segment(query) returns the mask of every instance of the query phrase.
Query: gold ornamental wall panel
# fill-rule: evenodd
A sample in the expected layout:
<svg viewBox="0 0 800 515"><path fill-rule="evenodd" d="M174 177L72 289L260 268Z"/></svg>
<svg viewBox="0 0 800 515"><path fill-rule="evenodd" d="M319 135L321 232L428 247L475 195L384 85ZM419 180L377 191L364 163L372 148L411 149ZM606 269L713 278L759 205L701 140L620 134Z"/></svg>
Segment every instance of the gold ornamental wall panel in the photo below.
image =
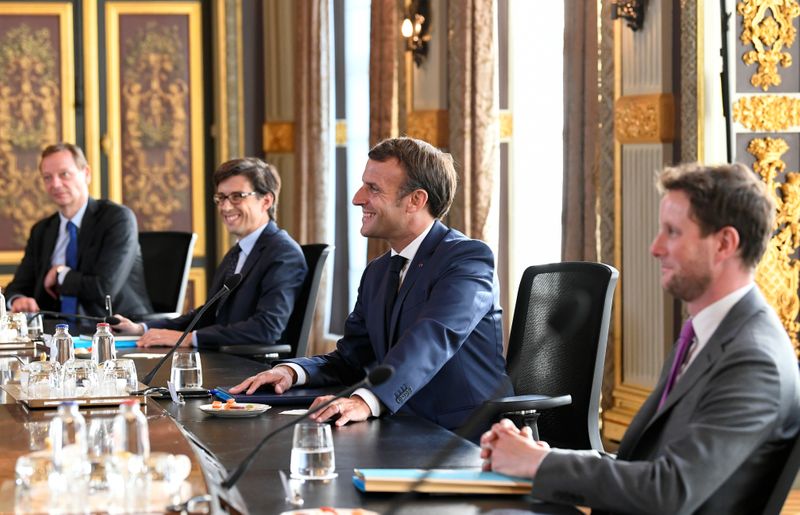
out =
<svg viewBox="0 0 800 515"><path fill-rule="evenodd" d="M203 125L201 6L198 2L107 2L105 6L107 90L107 138L109 198L127 205L136 213L140 231L181 230L199 234L194 256L205 256Z"/></svg>
<svg viewBox="0 0 800 515"><path fill-rule="evenodd" d="M70 3L28 2L0 3L0 264L19 264L32 226L38 220L54 212L55 208L45 192L38 171L39 156L43 148L58 141L75 141L74 34L73 8Z"/></svg>

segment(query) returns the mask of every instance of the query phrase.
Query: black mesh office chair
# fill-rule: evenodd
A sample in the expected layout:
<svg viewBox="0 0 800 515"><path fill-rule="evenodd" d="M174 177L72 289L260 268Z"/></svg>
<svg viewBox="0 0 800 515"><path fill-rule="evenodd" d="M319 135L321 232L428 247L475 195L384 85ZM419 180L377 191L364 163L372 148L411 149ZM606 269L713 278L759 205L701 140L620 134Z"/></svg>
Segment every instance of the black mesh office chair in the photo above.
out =
<svg viewBox="0 0 800 515"><path fill-rule="evenodd" d="M162 232L139 232L139 239L143 260L146 288L153 307L154 313L138 317L141 320L178 317L183 311L183 306L192 258L193 250L197 237L194 233L171 231Z"/></svg>
<svg viewBox="0 0 800 515"><path fill-rule="evenodd" d="M260 361L267 361L280 357L300 357L305 356L306 352L325 262L333 247L326 244L307 244L301 246L308 266L308 273L302 285L280 343L272 345L231 345L219 347L221 351L241 356L254 358Z"/></svg>
<svg viewBox="0 0 800 515"><path fill-rule="evenodd" d="M516 396L487 401L485 409L497 419L506 416L519 424L524 423L534 429L534 434L554 446L562 448L603 450L599 430L599 401L608 331L614 292L619 272L609 265L589 262L563 262L526 268L521 281L511 328L507 357L507 367Z"/></svg>

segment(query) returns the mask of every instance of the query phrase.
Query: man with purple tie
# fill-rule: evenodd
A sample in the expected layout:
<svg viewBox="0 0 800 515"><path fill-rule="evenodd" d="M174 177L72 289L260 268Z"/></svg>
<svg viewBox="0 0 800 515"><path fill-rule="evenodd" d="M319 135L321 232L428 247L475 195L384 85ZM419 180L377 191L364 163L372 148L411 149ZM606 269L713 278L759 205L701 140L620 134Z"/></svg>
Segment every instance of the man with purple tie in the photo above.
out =
<svg viewBox="0 0 800 515"><path fill-rule="evenodd" d="M663 194L660 207L660 226L650 251L661 263L661 284L668 293L685 302L689 317L653 391L631 423L621 443L616 459L591 451L552 450L545 442L536 442L505 419L480 438L485 469L534 479L532 494L542 500L589 506L593 513L761 513L800 425L800 381L797 359L779 319L754 284L754 270L767 245L772 230L775 207L762 182L748 168L740 164L712 167L691 164L666 169L660 174L659 187Z"/></svg>

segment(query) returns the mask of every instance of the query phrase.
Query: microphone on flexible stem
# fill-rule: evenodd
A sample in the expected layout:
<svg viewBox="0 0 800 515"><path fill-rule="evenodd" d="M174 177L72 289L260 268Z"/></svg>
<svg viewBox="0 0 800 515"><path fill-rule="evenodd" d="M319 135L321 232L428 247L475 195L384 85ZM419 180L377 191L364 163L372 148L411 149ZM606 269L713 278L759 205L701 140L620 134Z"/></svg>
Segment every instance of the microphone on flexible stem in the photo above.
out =
<svg viewBox="0 0 800 515"><path fill-rule="evenodd" d="M65 313L52 311L41 311L28 314L29 320L36 315L42 315L48 317L59 318L64 319L71 318L103 323L108 323L112 325L116 325L120 322L119 318L112 316L106 316L102 317L78 314Z"/></svg>
<svg viewBox="0 0 800 515"><path fill-rule="evenodd" d="M318 406L312 410L308 410L305 414L278 428L267 434L226 479L220 485L227 489L232 487L247 469L265 443L274 435L308 418L312 415L324 409L336 400L340 398L349 396L359 388L380 385L389 379L394 373L394 368L389 365L380 365L368 373L368 375L361 381L351 386L336 394L329 400Z"/></svg>
<svg viewBox="0 0 800 515"><path fill-rule="evenodd" d="M149 386L155 375L164 363L177 349L186 337L193 329L207 309L223 296L231 291L238 286L242 279L242 275L238 273L232 275L224 282L223 286L209 301L204 304L191 321L173 347L168 351L148 374L143 378L142 382Z"/></svg>

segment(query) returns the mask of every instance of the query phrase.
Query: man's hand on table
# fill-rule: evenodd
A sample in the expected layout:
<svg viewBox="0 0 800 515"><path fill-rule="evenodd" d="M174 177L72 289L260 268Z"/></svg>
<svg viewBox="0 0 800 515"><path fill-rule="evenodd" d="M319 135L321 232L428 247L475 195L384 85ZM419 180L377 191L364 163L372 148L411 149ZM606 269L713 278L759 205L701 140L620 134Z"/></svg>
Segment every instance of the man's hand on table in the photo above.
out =
<svg viewBox="0 0 800 515"><path fill-rule="evenodd" d="M319 422L324 422L334 417L338 417L335 422L335 425L340 427L350 422L363 421L368 419L372 414L369 406L360 396L356 395L351 397L339 399L321 411L311 416L310 419ZM309 408L311 410L335 397L327 395L316 398Z"/></svg>
<svg viewBox="0 0 800 515"><path fill-rule="evenodd" d="M533 440L530 428L526 427L519 429L508 419L503 419L482 435L480 440L481 456L484 460L483 471L494 471L513 476L533 478L546 455L550 452L550 447L546 442Z"/></svg>
<svg viewBox="0 0 800 515"><path fill-rule="evenodd" d="M166 329L149 329L137 342L137 347L171 347L176 343L182 334L181 331ZM192 343L191 333L181 342L180 348L191 347Z"/></svg>
<svg viewBox="0 0 800 515"><path fill-rule="evenodd" d="M279 365L271 369L250 377L230 389L230 393L234 394L238 394L244 391L248 395L253 394L257 389L263 385L273 385L275 393L281 394L290 389L296 380L296 373L290 367Z"/></svg>

